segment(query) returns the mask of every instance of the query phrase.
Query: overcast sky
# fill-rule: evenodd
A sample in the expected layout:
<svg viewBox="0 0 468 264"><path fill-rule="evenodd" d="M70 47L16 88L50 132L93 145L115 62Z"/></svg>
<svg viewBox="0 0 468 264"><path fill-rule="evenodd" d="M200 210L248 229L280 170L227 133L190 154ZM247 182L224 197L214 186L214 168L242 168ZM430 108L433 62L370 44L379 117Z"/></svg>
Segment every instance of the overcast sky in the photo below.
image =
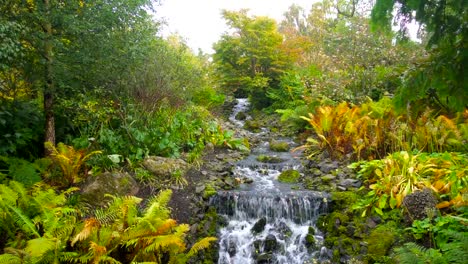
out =
<svg viewBox="0 0 468 264"><path fill-rule="evenodd" d="M230 10L238 10L242 8L246 8L250 10L250 15L255 15L268 16L277 20L281 20L284 14L293 3L302 6L307 12L316 0L162 0L162 5L156 8L156 16L159 18L164 17L167 22L162 35L166 36L172 33L177 33L185 38L188 45L196 52L200 49L207 53L213 53L212 44L218 41L222 33L226 31L227 27L221 16L221 10L225 9Z"/></svg>

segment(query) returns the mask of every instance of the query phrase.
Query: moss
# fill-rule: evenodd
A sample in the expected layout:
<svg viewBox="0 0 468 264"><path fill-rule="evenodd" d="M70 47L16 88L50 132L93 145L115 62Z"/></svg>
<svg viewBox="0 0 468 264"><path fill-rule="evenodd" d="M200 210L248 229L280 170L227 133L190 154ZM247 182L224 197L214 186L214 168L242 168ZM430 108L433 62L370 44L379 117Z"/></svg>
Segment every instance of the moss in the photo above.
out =
<svg viewBox="0 0 468 264"><path fill-rule="evenodd" d="M283 161L282 159L276 156L260 155L258 156L257 157L257 161L265 163L279 163Z"/></svg>
<svg viewBox="0 0 468 264"><path fill-rule="evenodd" d="M212 184L206 184L205 187L205 189L203 193L203 198L206 199L216 194L217 192L215 188L214 188Z"/></svg>
<svg viewBox="0 0 468 264"><path fill-rule="evenodd" d="M300 177L300 173L296 170L288 170L281 172L281 173L278 177L278 181L286 183L296 183L298 182Z"/></svg>
<svg viewBox="0 0 468 264"><path fill-rule="evenodd" d="M261 124L258 122L254 120L247 120L246 122L245 120L244 128L250 131L255 132L259 132L261 127Z"/></svg>
<svg viewBox="0 0 468 264"><path fill-rule="evenodd" d="M387 255L391 247L395 242L394 227L390 226L393 224L388 224L379 226L372 231L366 241L368 244L368 255L372 260L377 261L381 259Z"/></svg>
<svg viewBox="0 0 468 264"><path fill-rule="evenodd" d="M270 150L277 152L285 152L289 151L289 144L287 142L271 140L269 143L269 146Z"/></svg>
<svg viewBox="0 0 468 264"><path fill-rule="evenodd" d="M343 192L332 192L331 195L331 199L333 203L333 210L349 210L352 206L352 205L356 203L359 197L358 196L355 192L350 191L347 191Z"/></svg>

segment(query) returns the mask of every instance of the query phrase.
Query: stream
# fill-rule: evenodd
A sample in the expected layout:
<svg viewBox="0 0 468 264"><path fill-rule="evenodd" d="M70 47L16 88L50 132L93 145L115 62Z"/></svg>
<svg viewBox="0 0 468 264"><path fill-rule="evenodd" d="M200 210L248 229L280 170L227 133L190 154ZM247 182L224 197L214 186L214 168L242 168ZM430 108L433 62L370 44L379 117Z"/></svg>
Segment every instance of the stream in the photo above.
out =
<svg viewBox="0 0 468 264"><path fill-rule="evenodd" d="M254 182L247 184L241 184L239 189L227 191L220 191L212 198L211 203L217 210L218 214L227 219L227 225L221 228L218 235L219 243L219 255L218 264L258 264L262 263L293 264L313 263L315 261L321 261L328 258L328 250L322 246L323 238L315 226L318 216L327 212L327 194L313 191L304 190L297 184L287 184L278 182L277 178L282 171L292 169L302 171L302 165L300 157L303 153L297 152L274 152L269 149L269 141L270 135L267 129L263 128L260 133L253 133L250 135L260 139L260 143L253 147L250 155L236 164L233 177L241 179L250 179ZM238 99L229 120L241 129L244 125L244 121L235 119L239 112L247 112L249 105L248 99ZM275 163L266 163L256 160L259 155L271 156L277 159ZM290 139L286 138L274 138L278 141L287 142L291 148L296 144Z"/></svg>

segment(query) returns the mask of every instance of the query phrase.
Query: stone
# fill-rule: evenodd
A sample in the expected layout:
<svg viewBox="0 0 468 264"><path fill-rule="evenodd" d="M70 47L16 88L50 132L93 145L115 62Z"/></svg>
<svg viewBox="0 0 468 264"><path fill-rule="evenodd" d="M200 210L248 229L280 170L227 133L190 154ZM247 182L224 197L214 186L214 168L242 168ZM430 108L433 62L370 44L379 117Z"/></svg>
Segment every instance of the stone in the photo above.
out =
<svg viewBox="0 0 468 264"><path fill-rule="evenodd" d="M175 173L181 173L183 176L187 172L190 167L188 163L181 159L170 158L155 156L148 156L142 163L143 166L154 175L159 178L169 178Z"/></svg>
<svg viewBox="0 0 468 264"><path fill-rule="evenodd" d="M253 232L251 233L257 234L263 232L264 229L266 224L266 218L264 217L262 218L260 218L254 225L251 230Z"/></svg>
<svg viewBox="0 0 468 264"><path fill-rule="evenodd" d="M132 196L137 194L139 190L138 184L137 183L130 174L126 173L116 172L106 172L93 177L88 177L84 183L81 188L81 197L82 201L95 208L106 206L111 199L110 197L105 197L105 194L110 194L114 196L125 196L130 195Z"/></svg>
<svg viewBox="0 0 468 264"><path fill-rule="evenodd" d="M201 194L205 189L205 185L197 185L195 189L195 191L197 194Z"/></svg>
<svg viewBox="0 0 468 264"><path fill-rule="evenodd" d="M416 191L406 196L403 200L402 205L406 208L405 213L405 217L409 222L413 222L415 220L421 220L428 217L428 213L431 214L436 215L437 210L436 206L437 204L437 200L434 196L431 190L426 188L421 191Z"/></svg>
<svg viewBox="0 0 468 264"><path fill-rule="evenodd" d="M253 182L254 180L252 178L244 177L242 179L243 183L248 184L254 183Z"/></svg>
<svg viewBox="0 0 468 264"><path fill-rule="evenodd" d="M281 221L278 225L277 230L280 235L280 239L284 240L284 238L290 237L292 235L292 231L287 225L284 221Z"/></svg>
<svg viewBox="0 0 468 264"><path fill-rule="evenodd" d="M275 156L264 155L260 155L256 157L257 161L265 163L280 163L284 160L279 157Z"/></svg>
<svg viewBox="0 0 468 264"><path fill-rule="evenodd" d="M329 182L335 179L337 177L331 174L328 174L323 176L322 175L321 180L324 182Z"/></svg>
<svg viewBox="0 0 468 264"><path fill-rule="evenodd" d="M235 117L236 120L244 120L248 117L247 116L244 112L240 112L236 114Z"/></svg>
<svg viewBox="0 0 468 264"><path fill-rule="evenodd" d="M326 174L329 173L334 170L338 169L339 165L337 161L328 161L326 160L319 163L318 166L321 171Z"/></svg>
<svg viewBox="0 0 468 264"><path fill-rule="evenodd" d="M256 264L268 264L273 263L272 256L273 258L272 254L264 253L258 256L256 260Z"/></svg>
<svg viewBox="0 0 468 264"><path fill-rule="evenodd" d="M296 183L299 181L300 175L299 171L295 170L286 170L282 172L281 173L278 177L278 181L280 182L289 183Z"/></svg>
<svg viewBox="0 0 468 264"><path fill-rule="evenodd" d="M289 148L289 144L287 142L281 141L272 140L269 142L269 146L270 150L277 152L288 152L290 147Z"/></svg>
<svg viewBox="0 0 468 264"><path fill-rule="evenodd" d="M264 247L264 251L270 253L274 252L277 249L278 245L277 239L274 234L270 234L265 238Z"/></svg>
<svg viewBox="0 0 468 264"><path fill-rule="evenodd" d="M348 179L350 178L342 180L338 183L338 186L341 186L347 188L345 189L353 188L357 188L361 187L362 183L360 180L354 179Z"/></svg>

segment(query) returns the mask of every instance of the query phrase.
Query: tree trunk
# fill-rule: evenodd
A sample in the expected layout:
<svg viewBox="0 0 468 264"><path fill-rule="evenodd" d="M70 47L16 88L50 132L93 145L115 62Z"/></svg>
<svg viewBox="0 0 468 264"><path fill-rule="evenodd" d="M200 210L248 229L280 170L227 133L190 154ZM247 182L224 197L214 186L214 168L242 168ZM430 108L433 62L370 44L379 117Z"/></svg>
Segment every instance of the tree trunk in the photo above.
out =
<svg viewBox="0 0 468 264"><path fill-rule="evenodd" d="M53 63L53 57L52 34L52 26L50 22L50 5L49 0L44 0L44 4L47 18L44 24L44 29L46 36L44 48L44 55L46 63L45 68L45 84L43 92L44 105L45 123L45 135L44 142L51 142L55 146L56 141L55 136L55 118L53 109L54 107L54 92ZM45 153L47 156L51 154L46 148Z"/></svg>

